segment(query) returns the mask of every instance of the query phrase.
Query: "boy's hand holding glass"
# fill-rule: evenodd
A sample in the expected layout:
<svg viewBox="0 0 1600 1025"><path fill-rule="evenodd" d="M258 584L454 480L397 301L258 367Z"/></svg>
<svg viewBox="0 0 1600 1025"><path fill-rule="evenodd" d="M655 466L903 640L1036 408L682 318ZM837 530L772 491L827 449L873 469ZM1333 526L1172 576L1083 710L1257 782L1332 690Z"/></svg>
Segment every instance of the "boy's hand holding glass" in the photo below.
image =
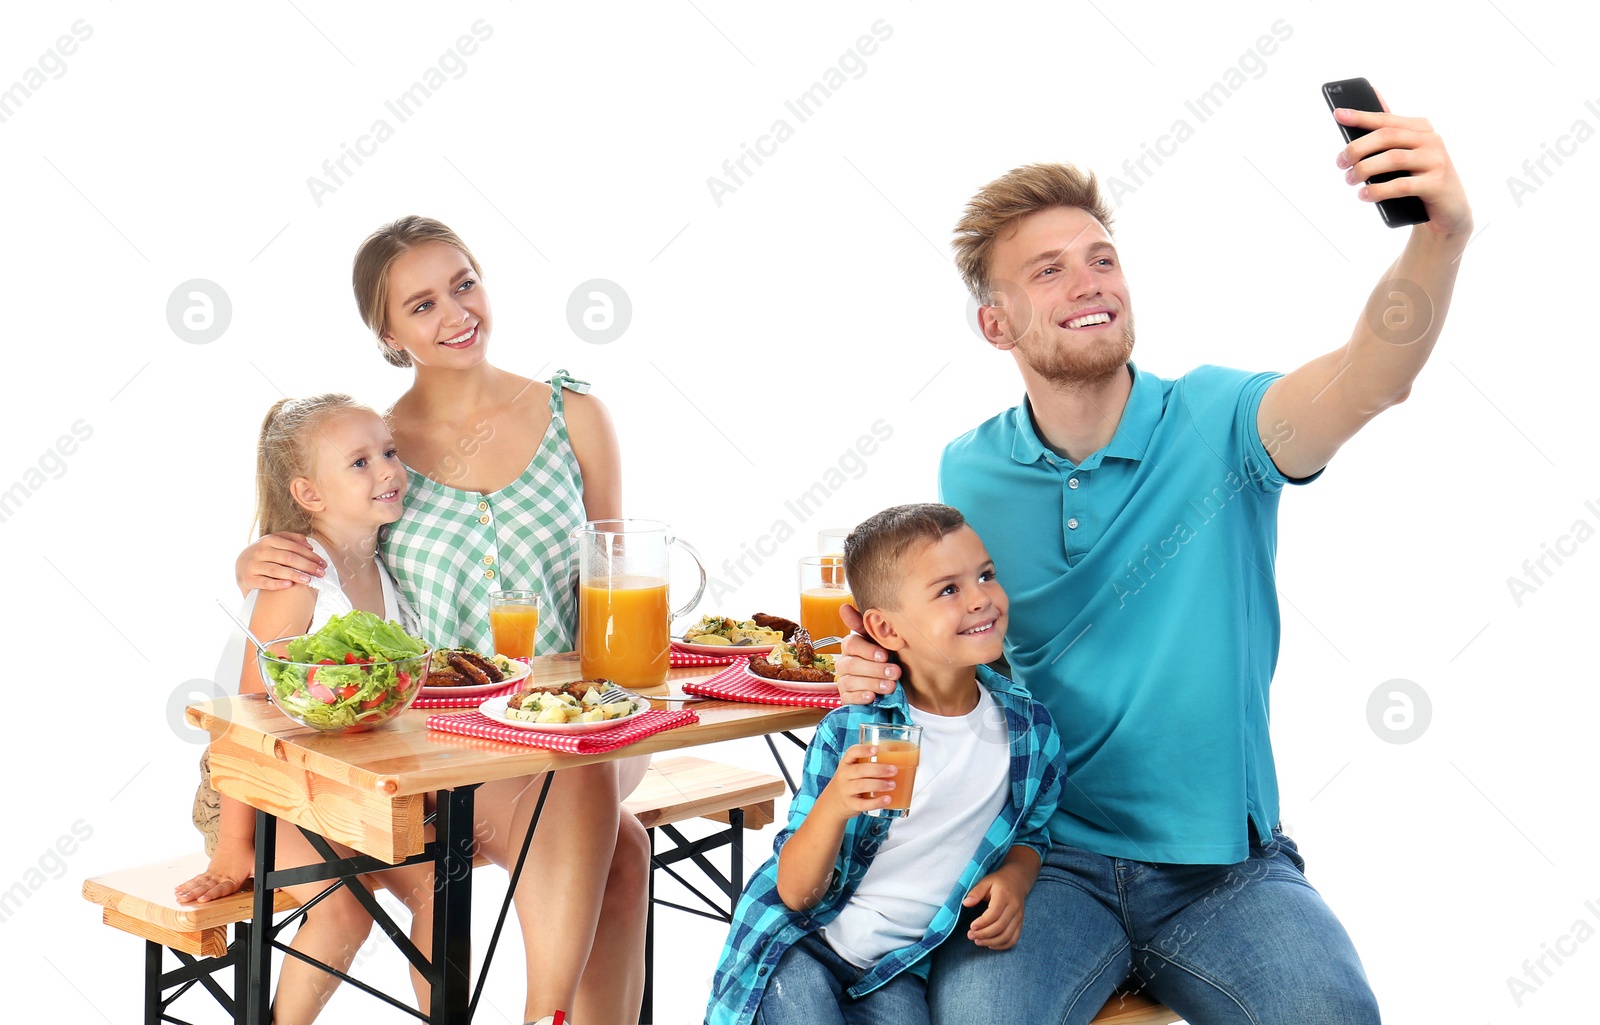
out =
<svg viewBox="0 0 1600 1025"><path fill-rule="evenodd" d="M856 744L844 750L834 775L819 797L816 808L831 813L841 820L872 811L885 809L893 801L894 777L899 770L896 765L871 760L878 754L876 745Z"/></svg>

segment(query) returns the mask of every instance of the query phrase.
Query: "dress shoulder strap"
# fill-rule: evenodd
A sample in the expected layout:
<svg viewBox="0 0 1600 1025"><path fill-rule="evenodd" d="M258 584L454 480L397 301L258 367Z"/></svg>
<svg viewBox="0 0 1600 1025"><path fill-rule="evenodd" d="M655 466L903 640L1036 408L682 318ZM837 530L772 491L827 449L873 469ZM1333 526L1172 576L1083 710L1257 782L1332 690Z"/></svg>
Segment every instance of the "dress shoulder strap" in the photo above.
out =
<svg viewBox="0 0 1600 1025"><path fill-rule="evenodd" d="M553 415L559 418L563 413L563 390L571 390L580 394L588 393L591 387L590 383L572 377L563 369L558 369L549 381L552 391L550 402Z"/></svg>

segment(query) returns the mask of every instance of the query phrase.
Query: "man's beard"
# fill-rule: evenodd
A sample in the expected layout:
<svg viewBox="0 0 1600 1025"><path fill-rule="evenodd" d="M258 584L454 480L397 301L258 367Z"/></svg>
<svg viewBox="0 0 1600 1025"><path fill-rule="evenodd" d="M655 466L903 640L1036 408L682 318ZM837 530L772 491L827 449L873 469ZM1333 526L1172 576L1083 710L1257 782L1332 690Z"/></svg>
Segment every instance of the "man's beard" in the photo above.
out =
<svg viewBox="0 0 1600 1025"><path fill-rule="evenodd" d="M1134 346L1134 332L1130 317L1124 314L1119 337L1086 348L1058 346L1039 340L1030 345L1019 344L1016 350L1021 360L1036 374L1053 386L1076 390L1100 384L1122 370L1130 360Z"/></svg>

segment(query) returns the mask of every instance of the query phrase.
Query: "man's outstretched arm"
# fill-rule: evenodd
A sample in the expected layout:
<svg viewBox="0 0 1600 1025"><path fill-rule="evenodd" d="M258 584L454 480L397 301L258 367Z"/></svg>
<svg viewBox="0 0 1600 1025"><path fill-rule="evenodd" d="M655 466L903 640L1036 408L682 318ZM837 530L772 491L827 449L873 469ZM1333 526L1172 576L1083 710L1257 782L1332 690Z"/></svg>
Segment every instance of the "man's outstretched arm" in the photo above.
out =
<svg viewBox="0 0 1600 1025"><path fill-rule="evenodd" d="M1336 115L1341 123L1373 130L1340 150L1338 162L1353 184L1388 171L1407 170L1412 176L1360 187L1358 197L1369 202L1409 195L1422 199L1430 219L1412 228L1404 250L1371 293L1347 344L1315 359L1273 383L1263 397L1257 420L1261 437L1279 470L1291 478L1307 477L1325 466L1340 446L1381 411L1404 400L1435 345L1449 307L1460 256L1472 233L1472 216L1464 191L1442 140L1426 119L1343 109Z"/></svg>

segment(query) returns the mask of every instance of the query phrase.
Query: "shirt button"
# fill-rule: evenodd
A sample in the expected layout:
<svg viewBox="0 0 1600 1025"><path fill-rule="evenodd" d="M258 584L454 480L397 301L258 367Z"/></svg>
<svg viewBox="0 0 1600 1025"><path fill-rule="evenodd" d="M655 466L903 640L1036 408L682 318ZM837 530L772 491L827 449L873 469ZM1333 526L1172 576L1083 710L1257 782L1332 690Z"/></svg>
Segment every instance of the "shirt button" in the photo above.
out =
<svg viewBox="0 0 1600 1025"><path fill-rule="evenodd" d="M478 509L481 511L487 510L488 506L487 501L480 501L478 504Z"/></svg>
<svg viewBox="0 0 1600 1025"><path fill-rule="evenodd" d="M494 560L494 555L487 555L483 557L483 563L487 566L493 564Z"/></svg>
<svg viewBox="0 0 1600 1025"><path fill-rule="evenodd" d="M484 575L486 579L493 579L495 575L494 571L491 569L485 571Z"/></svg>
<svg viewBox="0 0 1600 1025"><path fill-rule="evenodd" d="M480 516L478 523L487 525L491 519L487 515Z"/></svg>
<svg viewBox="0 0 1600 1025"><path fill-rule="evenodd" d="M1074 530L1078 528L1079 522L1077 518L1070 518L1067 522L1068 528Z"/></svg>
<svg viewBox="0 0 1600 1025"><path fill-rule="evenodd" d="M1075 477L1068 480L1068 488L1076 490L1080 485L1079 479Z"/></svg>

